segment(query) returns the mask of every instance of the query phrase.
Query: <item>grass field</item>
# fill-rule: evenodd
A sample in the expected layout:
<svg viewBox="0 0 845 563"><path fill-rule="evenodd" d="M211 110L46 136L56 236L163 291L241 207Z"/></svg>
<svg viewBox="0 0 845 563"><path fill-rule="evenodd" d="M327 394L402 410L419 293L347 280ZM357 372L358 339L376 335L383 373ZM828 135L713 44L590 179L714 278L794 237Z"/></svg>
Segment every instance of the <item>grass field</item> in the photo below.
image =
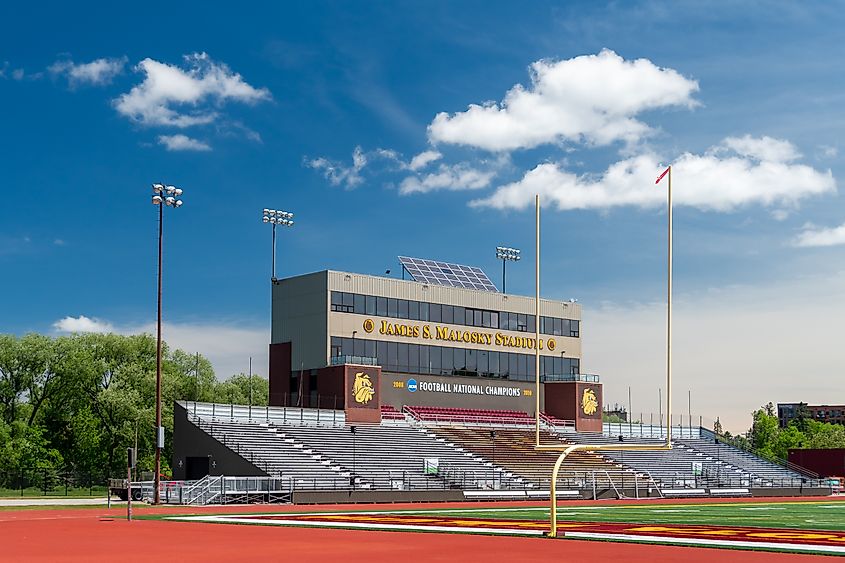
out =
<svg viewBox="0 0 845 563"><path fill-rule="evenodd" d="M755 503L677 504L645 505L641 503L632 505L592 506L562 506L558 508L558 522L594 522L705 525L728 527L732 526L778 528L805 530L845 531L845 502L822 502L788 501L786 502ZM411 513L454 517L458 516L505 519L545 521L549 519L549 507L492 509L481 507L472 509L432 510Z"/></svg>

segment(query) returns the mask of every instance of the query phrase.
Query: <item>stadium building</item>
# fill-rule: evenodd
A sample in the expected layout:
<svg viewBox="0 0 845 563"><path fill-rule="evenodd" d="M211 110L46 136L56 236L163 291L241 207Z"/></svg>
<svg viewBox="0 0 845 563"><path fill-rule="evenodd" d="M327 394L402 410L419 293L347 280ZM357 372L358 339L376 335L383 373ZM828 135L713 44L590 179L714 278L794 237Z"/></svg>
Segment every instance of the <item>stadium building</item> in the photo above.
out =
<svg viewBox="0 0 845 563"><path fill-rule="evenodd" d="M272 338L270 348L270 405L345 409L348 421L379 422L381 411L400 411L405 407L519 411L535 415L535 298L500 293L480 268L427 260L401 257L403 279L328 270L274 281L272 297ZM602 390L597 376L581 374L581 308L578 303L542 299L540 303L540 339L541 411L553 417L574 421L577 430L601 431Z"/></svg>

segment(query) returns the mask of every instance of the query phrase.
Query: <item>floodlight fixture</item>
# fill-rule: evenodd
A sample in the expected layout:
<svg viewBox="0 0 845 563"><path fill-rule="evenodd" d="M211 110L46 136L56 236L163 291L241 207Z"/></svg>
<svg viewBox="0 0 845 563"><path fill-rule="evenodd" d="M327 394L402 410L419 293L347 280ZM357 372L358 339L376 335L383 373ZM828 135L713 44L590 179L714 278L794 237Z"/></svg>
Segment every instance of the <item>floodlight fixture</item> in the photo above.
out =
<svg viewBox="0 0 845 563"><path fill-rule="evenodd" d="M288 227L292 227L294 224L293 218L294 214L290 212L274 209L264 208L262 211L262 222L272 224L272 249L271 272L271 280L276 280L276 235L275 231L277 225Z"/></svg>
<svg viewBox="0 0 845 563"><path fill-rule="evenodd" d="M505 293L506 275L506 262L511 260L515 262L521 260L521 251L518 249L509 247L497 246L496 249L496 258L502 260L502 293Z"/></svg>

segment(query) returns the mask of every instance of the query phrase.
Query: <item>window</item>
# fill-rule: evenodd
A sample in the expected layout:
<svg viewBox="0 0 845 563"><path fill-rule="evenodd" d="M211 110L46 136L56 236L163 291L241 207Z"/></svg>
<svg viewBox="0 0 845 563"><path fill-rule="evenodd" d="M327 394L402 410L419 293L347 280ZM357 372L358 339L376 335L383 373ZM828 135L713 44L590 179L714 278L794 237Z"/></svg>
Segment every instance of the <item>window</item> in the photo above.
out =
<svg viewBox="0 0 845 563"><path fill-rule="evenodd" d="M525 379L528 374L528 364L527 360L528 356L524 354L517 354L518 369L517 369L518 379Z"/></svg>
<svg viewBox="0 0 845 563"><path fill-rule="evenodd" d="M376 298L373 296L366 296L365 301L365 314L372 316L376 315Z"/></svg>
<svg viewBox="0 0 845 563"><path fill-rule="evenodd" d="M365 303L366 299L364 295L354 294L354 308L353 312L356 314L366 314Z"/></svg>
<svg viewBox="0 0 845 563"><path fill-rule="evenodd" d="M454 367L453 373L466 370L466 350L461 348L453 349Z"/></svg>
<svg viewBox="0 0 845 563"><path fill-rule="evenodd" d="M341 355L346 356L350 356L354 355L353 344L351 338L342 338L341 341L342 346L341 347Z"/></svg>
<svg viewBox="0 0 845 563"><path fill-rule="evenodd" d="M398 318L403 319L409 319L409 301L402 299L398 300Z"/></svg>
<svg viewBox="0 0 845 563"><path fill-rule="evenodd" d="M485 328L492 328L493 326L491 323L491 311L481 311L481 326Z"/></svg>
<svg viewBox="0 0 845 563"><path fill-rule="evenodd" d="M364 357L375 358L376 356L376 341L370 340L365 340L365 350Z"/></svg>
<svg viewBox="0 0 845 563"><path fill-rule="evenodd" d="M398 314L398 299L392 298L387 298L387 316L393 318L397 318Z"/></svg>
<svg viewBox="0 0 845 563"><path fill-rule="evenodd" d="M331 294L331 310L339 312L353 312L354 304L354 296L350 293L344 293L332 291Z"/></svg>
<svg viewBox="0 0 845 563"><path fill-rule="evenodd" d="M464 319L464 323L462 323L466 326L475 326L474 323L474 310L470 309L465 309Z"/></svg>
<svg viewBox="0 0 845 563"><path fill-rule="evenodd" d="M420 320L420 303L416 301L408 301L408 312L409 310L408 318L412 320Z"/></svg>
<svg viewBox="0 0 845 563"><path fill-rule="evenodd" d="M454 357L453 353L454 349L447 347L441 347L441 353L442 357L441 366L441 374L452 374L454 367Z"/></svg>
<svg viewBox="0 0 845 563"><path fill-rule="evenodd" d="M366 351L365 349L366 345L366 341L361 339L356 339L352 338L353 344L353 355L356 356L362 357L366 355Z"/></svg>
<svg viewBox="0 0 845 563"><path fill-rule="evenodd" d="M562 319L555 318L551 320L553 324L552 331L552 335L557 336L562 336Z"/></svg>
<svg viewBox="0 0 845 563"><path fill-rule="evenodd" d="M493 351L488 353L489 357L489 370L490 374L494 377L501 377L499 362L499 358L500 356L499 352Z"/></svg>
<svg viewBox="0 0 845 563"><path fill-rule="evenodd" d="M490 328L499 328L499 313L497 312L491 312Z"/></svg>
<svg viewBox="0 0 845 563"><path fill-rule="evenodd" d="M570 320L569 323L570 327L569 336L574 337L579 337L579 326L580 324L578 320Z"/></svg>
<svg viewBox="0 0 845 563"><path fill-rule="evenodd" d="M398 358L398 343L394 342L387 342L387 365L388 369L393 370L397 370Z"/></svg>
<svg viewBox="0 0 845 563"><path fill-rule="evenodd" d="M517 326L516 330L523 332L527 331L527 315L521 313L517 315Z"/></svg>
<svg viewBox="0 0 845 563"><path fill-rule="evenodd" d="M471 349L466 349L466 367L467 375L478 375L478 351Z"/></svg>
<svg viewBox="0 0 845 563"><path fill-rule="evenodd" d="M517 321L518 315L515 313L508 313L508 322L507 329L509 330L516 331L517 329Z"/></svg>
<svg viewBox="0 0 845 563"><path fill-rule="evenodd" d="M482 327L489 326L489 312L477 310L473 310L473 326ZM487 313L488 317L487 324L484 324L484 313Z"/></svg>
<svg viewBox="0 0 845 563"><path fill-rule="evenodd" d="M337 337L331 337L330 347L331 351L331 357L336 357L341 355L341 338Z"/></svg>
<svg viewBox="0 0 845 563"><path fill-rule="evenodd" d="M387 363L387 342L380 341L376 343L376 355L378 363L381 367L386 367Z"/></svg>
<svg viewBox="0 0 845 563"><path fill-rule="evenodd" d="M547 317L543 316L541 316L540 321L540 330L541 334L549 334L549 332L547 332L547 327L546 320L547 322Z"/></svg>
<svg viewBox="0 0 845 563"><path fill-rule="evenodd" d="M383 297L376 297L376 315L382 317L386 317L388 312L387 298Z"/></svg>
<svg viewBox="0 0 845 563"><path fill-rule="evenodd" d="M428 304L429 312L429 321L438 323L441 322L441 304Z"/></svg>
<svg viewBox="0 0 845 563"><path fill-rule="evenodd" d="M477 371L480 376L488 377L490 376L489 367L489 353L486 351L479 351L478 354Z"/></svg>
<svg viewBox="0 0 845 563"><path fill-rule="evenodd" d="M430 373L436 375L440 374L442 365L441 360L441 347L437 346L429 346L429 351Z"/></svg>
<svg viewBox="0 0 845 563"><path fill-rule="evenodd" d="M409 367L409 344L405 343L398 343L398 369L402 371L408 371Z"/></svg>
<svg viewBox="0 0 845 563"><path fill-rule="evenodd" d="M420 345L419 350L419 373L431 373L430 354L432 347L423 345Z"/></svg>
<svg viewBox="0 0 845 563"><path fill-rule="evenodd" d="M527 318L527 331L531 333L535 333L536 331L536 317L533 315L528 315Z"/></svg>
<svg viewBox="0 0 845 563"><path fill-rule="evenodd" d="M454 324L459 324L457 325L465 324L465 308L458 306L453 306L453 320Z"/></svg>
<svg viewBox="0 0 845 563"><path fill-rule="evenodd" d="M441 305L441 312L442 322L452 324L454 321L453 311L453 307L449 305Z"/></svg>
<svg viewBox="0 0 845 563"><path fill-rule="evenodd" d="M420 350L421 346L417 344L409 344L408 349L408 361L409 371L412 373L420 373Z"/></svg>
<svg viewBox="0 0 845 563"><path fill-rule="evenodd" d="M502 378L507 378L509 375L509 354L505 352L499 352L499 373Z"/></svg>

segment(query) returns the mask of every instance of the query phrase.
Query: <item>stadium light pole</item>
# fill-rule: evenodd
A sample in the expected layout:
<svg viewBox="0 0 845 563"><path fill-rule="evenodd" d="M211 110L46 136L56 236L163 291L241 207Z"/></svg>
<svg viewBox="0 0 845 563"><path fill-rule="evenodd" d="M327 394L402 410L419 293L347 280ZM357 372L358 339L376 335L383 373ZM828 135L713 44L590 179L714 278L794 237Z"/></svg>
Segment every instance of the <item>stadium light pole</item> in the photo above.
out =
<svg viewBox="0 0 845 563"><path fill-rule="evenodd" d="M506 261L519 261L521 258L519 249L497 246L496 249L496 258L502 260L503 269L502 270L502 293L506 293L505 287L506 277Z"/></svg>
<svg viewBox="0 0 845 563"><path fill-rule="evenodd" d="M156 183L151 186L153 190L152 203L158 206L159 216L158 245L157 307L156 375L156 439L155 460L154 493L153 504L160 504L160 485L161 453L164 446L164 430L162 426L161 384L162 376L162 276L163 236L163 210L165 206L176 208L183 206L183 201L179 198L184 191L171 185L165 185L161 183Z"/></svg>
<svg viewBox="0 0 845 563"><path fill-rule="evenodd" d="M262 222L272 224L272 244L271 277L272 282L276 280L276 226L280 225L288 227L292 227L294 224L293 218L294 214L289 212L264 208L262 216Z"/></svg>

